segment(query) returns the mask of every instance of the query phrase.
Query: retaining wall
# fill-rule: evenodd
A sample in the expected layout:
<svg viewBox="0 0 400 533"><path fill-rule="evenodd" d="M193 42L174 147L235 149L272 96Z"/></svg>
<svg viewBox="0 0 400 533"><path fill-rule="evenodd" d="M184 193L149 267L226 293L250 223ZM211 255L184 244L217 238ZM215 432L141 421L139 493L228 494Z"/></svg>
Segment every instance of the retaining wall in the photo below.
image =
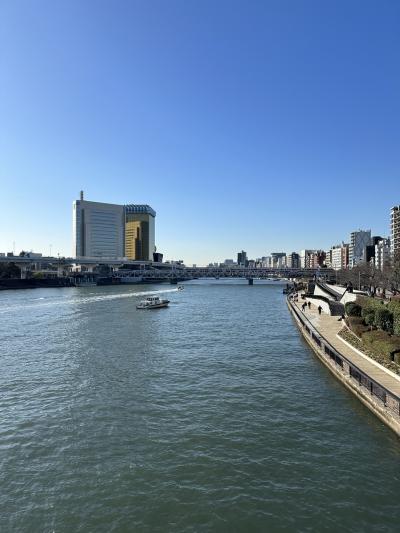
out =
<svg viewBox="0 0 400 533"><path fill-rule="evenodd" d="M333 374L365 405L400 437L400 398L375 381L347 358L336 350L312 325L310 321L302 314L288 298L287 304L303 336L318 357Z"/></svg>

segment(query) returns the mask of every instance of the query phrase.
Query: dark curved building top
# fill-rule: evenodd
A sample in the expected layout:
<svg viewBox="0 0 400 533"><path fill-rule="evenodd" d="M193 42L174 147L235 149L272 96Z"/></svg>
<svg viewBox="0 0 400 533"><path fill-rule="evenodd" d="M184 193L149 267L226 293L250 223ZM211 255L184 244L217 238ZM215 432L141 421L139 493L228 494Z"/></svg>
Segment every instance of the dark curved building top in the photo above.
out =
<svg viewBox="0 0 400 533"><path fill-rule="evenodd" d="M128 213L136 213L149 214L153 216L154 218L156 215L156 213L149 205L145 204L128 204L124 206L125 208L125 212Z"/></svg>

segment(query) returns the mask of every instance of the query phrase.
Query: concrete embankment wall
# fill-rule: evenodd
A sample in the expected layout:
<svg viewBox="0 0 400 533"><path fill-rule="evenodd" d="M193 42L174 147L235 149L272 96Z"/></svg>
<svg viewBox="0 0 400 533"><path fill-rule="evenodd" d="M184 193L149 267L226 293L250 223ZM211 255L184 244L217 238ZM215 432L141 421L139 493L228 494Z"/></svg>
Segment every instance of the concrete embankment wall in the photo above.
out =
<svg viewBox="0 0 400 533"><path fill-rule="evenodd" d="M305 339L318 357L333 374L338 379L366 406L387 425L400 437L400 398L394 395L366 374L347 358L339 352L323 337L319 333L308 320L294 305L288 297L287 303L297 325Z"/></svg>
<svg viewBox="0 0 400 533"><path fill-rule="evenodd" d="M0 290L13 289L25 289L55 287L68 287L73 286L68 278L50 278L38 279L32 278L34 279L0 279Z"/></svg>

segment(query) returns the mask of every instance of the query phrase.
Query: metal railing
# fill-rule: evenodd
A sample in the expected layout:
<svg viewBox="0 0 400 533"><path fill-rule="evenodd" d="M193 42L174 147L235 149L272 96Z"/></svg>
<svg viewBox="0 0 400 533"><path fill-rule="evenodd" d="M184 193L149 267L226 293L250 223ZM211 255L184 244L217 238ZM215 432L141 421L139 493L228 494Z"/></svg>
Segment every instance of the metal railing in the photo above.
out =
<svg viewBox="0 0 400 533"><path fill-rule="evenodd" d="M313 326L306 316L301 314L289 297L287 300L303 328L325 357L329 358L329 362L333 363L336 367L340 367L340 372L345 373L343 362L345 361L349 367L349 371L348 375L361 387L367 390L373 396L380 400L385 408L400 418L400 396L390 391L381 384L377 382L351 361L345 356L337 351Z"/></svg>

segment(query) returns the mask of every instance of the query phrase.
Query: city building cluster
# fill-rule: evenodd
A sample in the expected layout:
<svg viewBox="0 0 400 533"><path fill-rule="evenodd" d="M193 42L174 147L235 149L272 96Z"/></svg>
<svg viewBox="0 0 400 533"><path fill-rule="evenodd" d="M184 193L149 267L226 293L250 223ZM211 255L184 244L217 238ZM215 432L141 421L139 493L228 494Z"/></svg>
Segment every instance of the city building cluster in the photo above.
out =
<svg viewBox="0 0 400 533"><path fill-rule="evenodd" d="M313 268L324 267L336 270L348 269L365 264L369 264L382 271L391 264L392 258L400 254L400 205L392 208L390 214L390 237L384 237L371 234L371 230L359 230L351 232L349 242L343 242L331 246L328 250L306 249L296 252L275 252L270 255L255 259L248 259L247 253L243 250L237 254L237 260L229 259L218 265L227 267L242 266L253 268ZM213 263L208 266L218 266Z"/></svg>
<svg viewBox="0 0 400 533"><path fill-rule="evenodd" d="M89 201L85 200L81 190L80 199L73 202L73 257L80 258L84 257L101 258L125 258L129 260L146 261L162 261L161 254L156 254L155 237L155 220L156 212L148 205L129 204L123 205Z"/></svg>

